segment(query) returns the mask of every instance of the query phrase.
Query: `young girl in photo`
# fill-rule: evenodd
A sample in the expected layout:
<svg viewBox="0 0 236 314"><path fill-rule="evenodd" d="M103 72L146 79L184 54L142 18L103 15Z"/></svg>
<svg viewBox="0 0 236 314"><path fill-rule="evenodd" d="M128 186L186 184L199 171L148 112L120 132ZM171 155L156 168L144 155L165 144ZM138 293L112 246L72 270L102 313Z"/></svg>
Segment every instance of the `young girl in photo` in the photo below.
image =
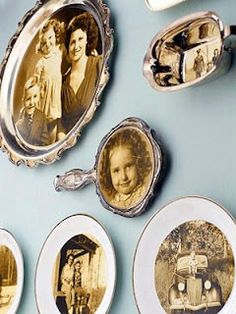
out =
<svg viewBox="0 0 236 314"><path fill-rule="evenodd" d="M49 19L44 25L39 32L39 41L37 47L37 53L41 56L35 67L35 73L39 78L40 83L42 88L43 94L42 100L38 109L42 111L50 122L50 131L53 144L58 138L58 122L62 115L61 95L62 81L62 75L61 70L63 51L63 46L61 45L62 39L64 32L64 24L55 19Z"/></svg>
<svg viewBox="0 0 236 314"><path fill-rule="evenodd" d="M125 210L131 208L141 201L147 191L148 179L152 173L152 164L150 154L147 148L147 144L146 143L136 130L128 129L116 133L111 138L106 145L103 152L102 165L100 173L101 179L101 186L107 196L109 204L115 207L121 208Z"/></svg>

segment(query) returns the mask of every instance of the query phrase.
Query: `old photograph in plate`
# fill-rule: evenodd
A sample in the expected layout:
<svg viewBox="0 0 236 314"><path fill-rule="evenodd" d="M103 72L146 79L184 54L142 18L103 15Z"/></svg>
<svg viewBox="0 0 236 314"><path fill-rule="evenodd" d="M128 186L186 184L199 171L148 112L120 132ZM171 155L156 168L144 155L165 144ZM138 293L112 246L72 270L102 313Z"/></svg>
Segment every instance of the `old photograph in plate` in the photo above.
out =
<svg viewBox="0 0 236 314"><path fill-rule="evenodd" d="M15 259L13 254L9 248L1 244L0 249L0 313L4 314L9 312L9 308L10 308L15 296L17 284L17 268Z"/></svg>
<svg viewBox="0 0 236 314"><path fill-rule="evenodd" d="M224 27L219 17L214 12L197 12L182 18L174 22L155 35L151 42L144 59L143 71L144 75L148 80L151 86L156 89L165 92L177 90L199 83L206 78L216 77L225 72L230 68L232 55L230 48L234 46L226 40L229 36L233 34L233 28L226 26Z"/></svg>
<svg viewBox="0 0 236 314"><path fill-rule="evenodd" d="M64 314L74 313L78 314L83 313L95 313L103 298L106 289L107 279L107 260L104 250L96 238L91 235L80 234L70 239L62 248L57 257L54 268L53 281L52 279L55 301L60 312Z"/></svg>
<svg viewBox="0 0 236 314"><path fill-rule="evenodd" d="M221 46L221 40L219 28L218 28L216 23L203 21L202 23L195 23L181 33L169 38L161 50L159 56L158 53L159 46L157 49L157 58L159 58L160 65L164 68L170 67L173 71L173 75L168 74L168 72L156 74L155 79L161 84L167 86L176 85L197 79L207 74L216 66L220 56Z"/></svg>
<svg viewBox="0 0 236 314"><path fill-rule="evenodd" d="M199 313L199 311L206 313L217 313L221 310L228 299L233 287L235 272L235 266L233 254L230 244L223 233L214 225L202 220L197 220L184 223L173 230L162 243L157 255L155 263L155 283L157 295L166 313L171 314L180 311L191 310L192 313Z"/></svg>
<svg viewBox="0 0 236 314"><path fill-rule="evenodd" d="M137 308L141 314L157 313L164 314L204 314L214 314L219 313L226 314L234 312L236 304L235 258L236 254L236 226L234 218L221 206L213 201L199 196L187 196L178 199L162 207L150 220L145 227L137 244L133 266L133 287Z"/></svg>
<svg viewBox="0 0 236 314"><path fill-rule="evenodd" d="M164 175L164 167L165 159L163 155L163 150L156 137L153 130L142 120L138 118L131 117L124 120L111 130L102 140L99 146L95 162L94 168L88 171L76 169L67 172L63 175L59 175L55 178L54 185L56 190L60 191L64 189L71 191L82 188L91 182L96 184L97 193L104 207L109 210L117 214L127 217L133 217L141 214L147 207L151 200L158 191Z"/></svg>
<svg viewBox="0 0 236 314"><path fill-rule="evenodd" d="M4 229L0 229L0 314L16 314L21 298L23 287L24 275L23 258L19 247L14 237L8 231Z"/></svg>
<svg viewBox="0 0 236 314"><path fill-rule="evenodd" d="M112 300L114 292L116 280L116 266L115 255L111 240L101 225L93 218L86 215L78 214L67 218L58 224L49 235L42 248L38 261L35 279L35 293L37 306L39 313L75 314L92 313L101 314L108 313Z"/></svg>
<svg viewBox="0 0 236 314"><path fill-rule="evenodd" d="M98 104L97 98L105 84L107 80L106 64L112 45L112 38L109 26L109 9L99 1L71 0L67 2L51 0L43 3L38 2L35 8L26 14L32 19L23 19L20 30L17 32L16 41L9 44L9 52L4 59L1 74L2 80L1 84L0 97L1 104L0 117L6 128L2 127L1 134L3 144L9 154L18 160L27 163L29 158L32 164L41 162L45 163L54 161L55 155L73 144L82 127L90 120ZM13 144L8 133L13 133L15 137ZM19 145L16 150L15 145Z"/></svg>

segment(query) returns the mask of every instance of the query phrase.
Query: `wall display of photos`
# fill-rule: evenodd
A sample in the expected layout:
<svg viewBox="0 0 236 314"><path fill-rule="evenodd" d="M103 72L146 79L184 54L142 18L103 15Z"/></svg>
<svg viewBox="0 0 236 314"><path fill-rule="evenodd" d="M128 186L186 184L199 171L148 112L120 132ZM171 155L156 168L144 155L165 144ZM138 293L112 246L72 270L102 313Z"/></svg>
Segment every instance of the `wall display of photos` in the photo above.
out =
<svg viewBox="0 0 236 314"><path fill-rule="evenodd" d="M113 301L106 299L108 284L104 279L106 249L101 239L92 232L78 231L66 238L52 251L53 255L48 270L46 296L55 311L68 310L69 301L63 295L61 276L71 249L77 269L77 281L85 290L78 289L76 302L86 310L95 311L101 308L104 300L108 300L109 314L137 313L142 305L136 290L134 298L132 283L132 265L138 240L149 219L167 203L179 197L190 195L200 195L213 200L226 207L232 216L236 216L235 182L236 172L235 153L236 115L234 82L235 78L235 57L232 58L232 68L228 73L204 84L167 93L152 89L144 74L143 62L152 38L167 26L187 15L199 12L214 12L221 18L215 23L197 25L191 22L191 29L186 39L186 50L183 55L173 54L170 38L166 38L166 47L151 53L161 52L161 59L167 72L159 76L154 73L156 64L154 59L152 77L167 85L178 83L180 71L183 82L199 81L214 72L219 64L212 58L222 56L222 43L214 26L219 25L222 38L228 36L233 29L224 26L235 24L235 0L228 0L226 5L220 0L183 1L177 5L159 12L149 9L146 4L153 6L162 0L143 1L129 0L112 1L80 0L39 1L35 10L35 0L0 0L0 60L0 84L4 86L0 94L0 195L1 213L0 225L13 233L22 251L25 263L25 272L18 267L14 249L4 244L0 249L2 256L8 255L9 267L3 263L2 304L1 312L17 302L17 314L36 313L42 302L40 289L34 293L36 267L38 274L40 263L36 266L42 246L53 228L67 217L83 214L92 217L104 226L114 245L117 259L117 279ZM145 252L152 252L150 275L144 277L152 282L147 289L142 289L142 296L152 294L151 301L162 311L176 310L176 304L181 307L180 295L185 296L187 290L192 301L200 307L200 297L216 295L216 299L208 297L219 309L231 311L235 286L235 269L233 261L235 254L235 244L226 229L217 219L218 206L211 217L193 215L187 219L173 212L172 224L167 231L167 221L163 218L160 230L166 230L159 244L151 248L152 241L145 243ZM157 134L166 160L165 177L148 207L142 208L142 215L131 219L104 209L104 204L112 199L104 186L100 187L104 199L102 203L96 194L96 186L92 184L82 191L56 193L52 182L57 175L76 168L89 170L98 156L98 150L101 140L116 126L129 117L138 117L147 123ZM64 111L64 118L50 116L46 109L46 92L50 89L43 77L39 88L40 69L52 59L44 58L43 53L48 49L42 29L52 19L57 21L57 31L66 29L75 17L84 15L95 27L96 47L90 48L89 60L96 60L93 85L83 97L88 97L89 106L76 112L72 120L73 110ZM72 68L72 53L69 59L62 52L66 52L65 38L55 37L54 64L55 71L47 71L51 76L61 77L64 83ZM33 107L40 111L39 103L44 99L45 111L34 120L37 125L32 128L33 118L30 113L31 109L26 100L30 94L37 98ZM69 248L74 236L77 242L84 241L95 249L94 254L86 253L78 257L79 247ZM158 275L167 268L167 255L170 255L170 271L165 279L171 287L170 291L162 290L163 276ZM180 233L192 233L199 234L193 240L194 248L180 239ZM16 276L24 274L24 288L20 303L20 294L5 291L17 289L20 282ZM204 245L197 238L209 236L207 230L211 230L212 238ZM203 279L197 272L200 264L205 271ZM200 289L202 280L202 294L193 294L193 287ZM26 107L29 114L27 127L21 128L26 118ZM95 273L98 256L101 260L101 268ZM46 112L49 116L49 123L41 123ZM63 68L55 67L61 56L63 61ZM217 253L216 259L212 256L210 246L214 247ZM231 219L224 216L221 223L232 223ZM187 275L182 281L178 281L179 273ZM90 275L97 279L98 291ZM173 302L168 304L168 291ZM211 44L203 42L206 35ZM56 95L62 100L60 93L58 87ZM145 302L142 314L148 309ZM174 257L176 249L180 258ZM33 133L24 134L29 128ZM149 183L149 176L142 178ZM178 33L174 43L179 42ZM225 285L226 271L229 275ZM89 255L93 256L89 265ZM223 259L225 267L220 266ZM175 72L168 72L171 67ZM77 310L73 304L73 311Z"/></svg>

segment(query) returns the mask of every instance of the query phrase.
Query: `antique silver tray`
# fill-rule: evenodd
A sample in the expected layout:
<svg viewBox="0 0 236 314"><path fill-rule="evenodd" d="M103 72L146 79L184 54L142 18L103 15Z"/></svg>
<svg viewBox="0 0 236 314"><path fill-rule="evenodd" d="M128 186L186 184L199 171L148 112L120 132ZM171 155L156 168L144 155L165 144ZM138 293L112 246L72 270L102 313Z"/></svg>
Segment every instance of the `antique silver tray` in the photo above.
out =
<svg viewBox="0 0 236 314"><path fill-rule="evenodd" d="M14 164L19 165L23 163L30 167L40 164L50 164L61 157L62 152L74 145L83 128L92 118L99 104L100 95L108 80L108 59L112 49L113 37L109 23L110 11L106 5L100 0L45 0L37 2L34 8L27 12L19 24L17 31L10 40L0 68L0 148L8 154L9 158Z"/></svg>

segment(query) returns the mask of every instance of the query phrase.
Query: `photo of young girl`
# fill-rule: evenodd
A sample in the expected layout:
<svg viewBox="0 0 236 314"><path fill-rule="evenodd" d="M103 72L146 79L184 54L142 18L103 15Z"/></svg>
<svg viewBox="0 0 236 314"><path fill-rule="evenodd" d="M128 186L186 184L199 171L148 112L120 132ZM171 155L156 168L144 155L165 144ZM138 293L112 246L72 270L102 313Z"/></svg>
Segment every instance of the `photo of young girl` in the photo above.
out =
<svg viewBox="0 0 236 314"><path fill-rule="evenodd" d="M42 86L43 92L43 96L42 100L38 109L44 113L46 117L50 122L50 126L51 132L52 143L57 140L58 122L62 115L61 93L62 83L62 72L61 74L62 59L64 52L62 41L64 30L64 23L60 23L57 19L50 19L42 27L39 32L39 40L37 46L36 45L37 52L40 56L40 58L36 65L35 70L35 75L37 75Z"/></svg>
<svg viewBox="0 0 236 314"><path fill-rule="evenodd" d="M153 177L154 161L152 147L148 138L138 130L129 127L117 131L109 138L102 151L100 159L98 163L99 182L101 191L107 203L113 207L118 208L125 211L135 206L142 201L147 194Z"/></svg>

